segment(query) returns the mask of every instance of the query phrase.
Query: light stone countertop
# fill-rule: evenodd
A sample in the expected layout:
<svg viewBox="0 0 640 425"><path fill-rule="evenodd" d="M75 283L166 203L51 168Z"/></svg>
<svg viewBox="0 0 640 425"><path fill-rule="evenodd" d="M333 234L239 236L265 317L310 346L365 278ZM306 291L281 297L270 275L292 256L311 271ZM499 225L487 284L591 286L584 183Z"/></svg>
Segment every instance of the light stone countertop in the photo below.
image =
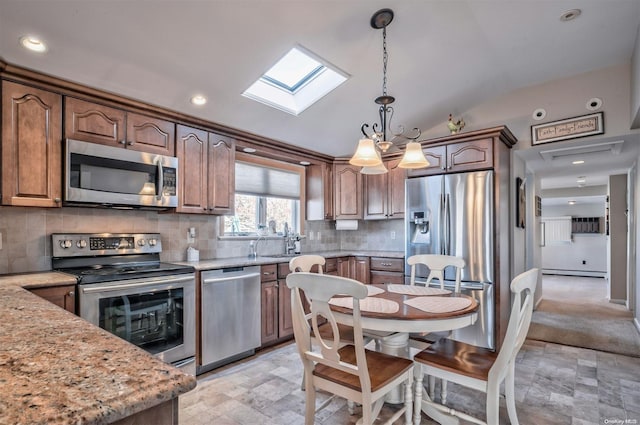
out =
<svg viewBox="0 0 640 425"><path fill-rule="evenodd" d="M285 263L297 255L290 255L284 256L267 254L265 255L259 255L257 259L250 259L247 257L237 257L217 259L205 259L195 262L189 262L185 261L181 262L172 261L172 263L192 266L197 270L202 270L217 269L229 267L242 267L278 263ZM326 258L332 258L350 256L362 256L392 258L404 258L404 252L398 251L380 251L358 250L348 251L350 250L338 250L334 251L304 252L298 255L311 254L320 255Z"/></svg>
<svg viewBox="0 0 640 425"><path fill-rule="evenodd" d="M74 278L61 272L0 276L0 389L0 423L16 424L103 424L114 422L175 398L196 387L196 378L159 360L141 349L93 325L22 288L76 283Z"/></svg>

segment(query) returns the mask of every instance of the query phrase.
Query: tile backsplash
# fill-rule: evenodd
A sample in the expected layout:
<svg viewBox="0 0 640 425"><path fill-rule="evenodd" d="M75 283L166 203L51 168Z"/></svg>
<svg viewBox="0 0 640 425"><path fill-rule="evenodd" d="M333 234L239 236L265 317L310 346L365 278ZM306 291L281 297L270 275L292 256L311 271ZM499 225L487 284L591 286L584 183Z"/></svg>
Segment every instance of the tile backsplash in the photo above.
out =
<svg viewBox="0 0 640 425"><path fill-rule="evenodd" d="M196 242L192 245L200 251L200 259L239 257L249 255L248 240L219 239L219 217L190 214L161 213L150 211L66 207L62 208L0 207L0 230L2 241L0 252L0 274L51 270L51 233L134 232L160 233L163 246L161 261L186 261L187 231L191 227L196 228ZM382 220L378 221L359 221L359 229L355 231L335 231L335 222L313 221L304 223L306 236L301 243L301 252L344 249L349 250L381 250L400 251L404 249L403 220ZM275 254L284 252L284 242L282 238L261 240L258 247L259 255Z"/></svg>

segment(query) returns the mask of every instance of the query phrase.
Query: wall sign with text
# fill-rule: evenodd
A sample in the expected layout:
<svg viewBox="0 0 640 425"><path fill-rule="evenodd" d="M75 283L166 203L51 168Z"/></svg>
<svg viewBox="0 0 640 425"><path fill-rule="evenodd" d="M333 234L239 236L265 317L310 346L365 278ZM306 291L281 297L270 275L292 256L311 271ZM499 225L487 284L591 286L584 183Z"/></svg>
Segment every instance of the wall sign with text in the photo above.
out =
<svg viewBox="0 0 640 425"><path fill-rule="evenodd" d="M600 134L604 134L603 112L596 113L557 121L531 126L532 140L532 145L540 144L594 135Z"/></svg>

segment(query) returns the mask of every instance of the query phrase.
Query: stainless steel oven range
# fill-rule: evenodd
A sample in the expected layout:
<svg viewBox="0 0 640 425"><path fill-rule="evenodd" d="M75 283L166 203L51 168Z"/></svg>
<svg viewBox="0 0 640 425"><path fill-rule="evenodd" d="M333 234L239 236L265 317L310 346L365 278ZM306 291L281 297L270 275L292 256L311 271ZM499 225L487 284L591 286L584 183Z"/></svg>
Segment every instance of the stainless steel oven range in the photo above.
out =
<svg viewBox="0 0 640 425"><path fill-rule="evenodd" d="M95 234L52 234L52 269L77 276L77 310L82 318L114 334L147 351L151 354L190 373L195 374L195 271L193 267L160 262L161 242L160 233L130 234L99 233Z"/></svg>

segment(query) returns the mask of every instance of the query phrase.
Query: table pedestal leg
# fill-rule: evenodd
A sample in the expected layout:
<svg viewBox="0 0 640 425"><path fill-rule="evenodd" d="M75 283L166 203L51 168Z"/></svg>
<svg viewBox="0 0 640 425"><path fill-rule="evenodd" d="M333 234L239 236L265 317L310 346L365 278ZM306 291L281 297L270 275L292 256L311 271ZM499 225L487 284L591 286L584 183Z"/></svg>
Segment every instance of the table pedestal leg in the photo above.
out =
<svg viewBox="0 0 640 425"><path fill-rule="evenodd" d="M406 333L399 332L380 338L380 351L383 353L393 355L399 357L409 358L409 335ZM404 395L402 390L402 386L398 386L387 395L385 399L386 402L394 404L399 404L404 403Z"/></svg>

